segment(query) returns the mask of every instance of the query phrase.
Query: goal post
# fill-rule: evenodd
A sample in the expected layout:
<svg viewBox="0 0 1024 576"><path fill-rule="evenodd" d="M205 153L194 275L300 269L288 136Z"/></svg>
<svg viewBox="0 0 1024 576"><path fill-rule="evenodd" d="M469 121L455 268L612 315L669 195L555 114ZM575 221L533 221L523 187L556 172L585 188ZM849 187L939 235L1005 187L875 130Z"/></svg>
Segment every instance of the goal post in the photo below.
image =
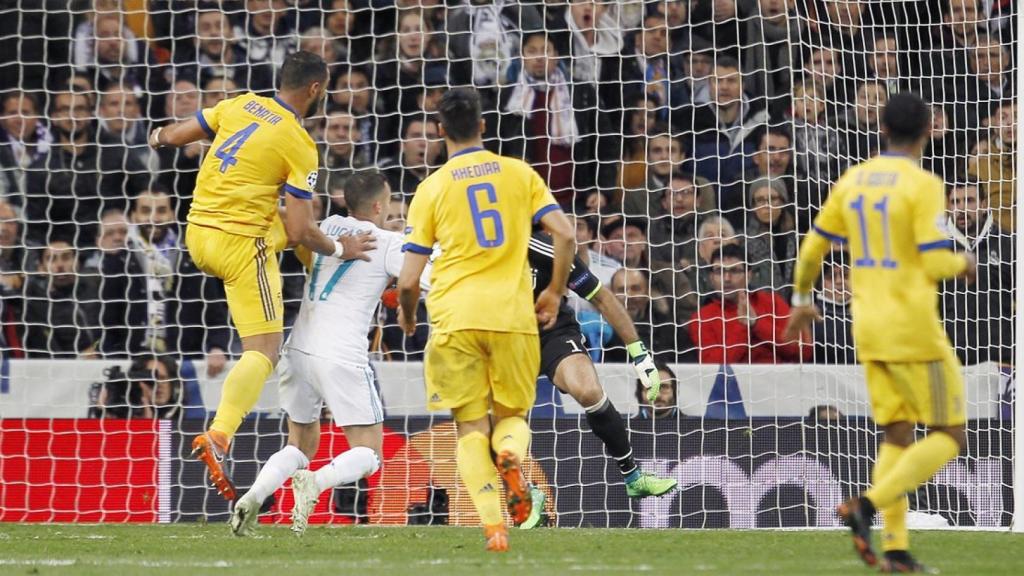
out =
<svg viewBox="0 0 1024 576"><path fill-rule="evenodd" d="M1024 402L1020 402L1015 393L1012 397L1014 402L1014 455L1013 464L1014 468L1013 481L1015 504L1011 531L1024 534L1024 511L1018 503L1024 502L1024 460L1021 456L1024 452L1024 431L1020 425L1024 420ZM1024 347L1020 343L1024 341L1024 294L1019 288L1016 292L1015 307L1016 324L1015 341L1015 368L1024 366ZM1018 109L1024 105L1024 75L1017 74L1017 97ZM1016 194L1018 206L1024 203L1024 182L1018 180ZM1024 234L1017 234L1016 251L1017 256L1024 254ZM1017 32L1024 30L1024 11L1017 10L1016 18ZM1016 48L1017 63L1024 62L1024 45L1018 41ZM1017 155L1016 174L1024 174L1024 155ZM1016 287L1024 286L1024 270L1018 265L1016 281ZM1019 210L1017 216L1018 230L1024 230L1024 214ZM1024 135L1024 124L1017 122L1017 136L1019 142Z"/></svg>

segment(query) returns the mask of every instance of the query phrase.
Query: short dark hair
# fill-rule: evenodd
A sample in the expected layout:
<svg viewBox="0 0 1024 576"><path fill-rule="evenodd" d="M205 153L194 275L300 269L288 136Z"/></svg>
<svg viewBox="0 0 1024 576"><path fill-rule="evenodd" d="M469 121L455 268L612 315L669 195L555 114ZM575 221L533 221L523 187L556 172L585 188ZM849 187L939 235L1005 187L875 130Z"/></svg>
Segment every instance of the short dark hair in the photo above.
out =
<svg viewBox="0 0 1024 576"><path fill-rule="evenodd" d="M344 186L344 194L345 202L350 212L359 212L365 209L386 192L387 180L379 172L372 170L364 170L355 173L346 180Z"/></svg>
<svg viewBox="0 0 1024 576"><path fill-rule="evenodd" d="M413 114L415 115L410 115L403 118L401 123L400 134L403 140L407 137L409 129L416 123L421 123L425 125L431 123L437 124L437 120L433 115Z"/></svg>
<svg viewBox="0 0 1024 576"><path fill-rule="evenodd" d="M979 198L987 200L988 196L987 187L976 177L970 174L956 175L952 182L948 183L946 193L947 198L952 195L953 190L967 188L976 188L978 191Z"/></svg>
<svg viewBox="0 0 1024 576"><path fill-rule="evenodd" d="M710 263L714 264L728 258L736 259L742 262L746 263L744 250L741 246L734 244L725 244L720 247L719 250L714 251L710 258Z"/></svg>
<svg viewBox="0 0 1024 576"><path fill-rule="evenodd" d="M780 124L773 124L760 131L755 140L759 148L760 146L767 136L777 136L786 138L788 142L792 145L794 140L792 128L789 124L784 123Z"/></svg>
<svg viewBox="0 0 1024 576"><path fill-rule="evenodd" d="M318 55L302 50L289 54L285 59L280 71L281 79L281 88L287 90L304 88L317 81L325 81L328 76L328 68L326 62Z"/></svg>
<svg viewBox="0 0 1024 576"><path fill-rule="evenodd" d="M887 141L891 144L910 144L920 139L927 131L931 123L931 110L921 97L909 92L902 92L890 97L884 109L881 121L886 130Z"/></svg>
<svg viewBox="0 0 1024 576"><path fill-rule="evenodd" d="M479 126L481 115L481 106L479 94L475 89L467 87L449 89L442 97L438 107L438 113L443 127L448 138L455 142L465 142L476 138L480 136Z"/></svg>
<svg viewBox="0 0 1024 576"><path fill-rule="evenodd" d="M725 55L721 55L716 58L714 69L721 68L727 68L734 69L738 71L740 70L740 65L737 59L731 56Z"/></svg>

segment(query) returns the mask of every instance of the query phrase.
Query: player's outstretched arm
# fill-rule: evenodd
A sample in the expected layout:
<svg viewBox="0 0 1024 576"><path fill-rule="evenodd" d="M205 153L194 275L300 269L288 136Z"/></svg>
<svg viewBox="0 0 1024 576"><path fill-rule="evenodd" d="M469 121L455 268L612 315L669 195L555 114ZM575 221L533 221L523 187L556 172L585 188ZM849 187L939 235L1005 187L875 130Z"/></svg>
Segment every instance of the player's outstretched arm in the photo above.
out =
<svg viewBox="0 0 1024 576"><path fill-rule="evenodd" d="M156 128L149 135L149 145L154 149L167 146L180 147L208 138L209 135L196 117L192 117L187 120Z"/></svg>
<svg viewBox="0 0 1024 576"><path fill-rule="evenodd" d="M791 313L783 335L784 339L788 341L798 340L801 333L809 329L814 322L821 319L820 314L813 302L811 291L820 271L822 261L826 253L831 247L831 242L813 230L806 235L800 249L800 254L794 272L794 288Z"/></svg>
<svg viewBox="0 0 1024 576"><path fill-rule="evenodd" d="M565 214L559 209L547 211L541 218L540 223L542 227L552 238L554 253L550 283L537 298L535 308L539 322L543 328L549 329L554 326L557 316L558 308L565 293L569 275L575 252L575 233Z"/></svg>
<svg viewBox="0 0 1024 576"><path fill-rule="evenodd" d="M399 324L405 334L411 335L415 332L416 324L415 317L420 294L421 277L428 263L430 255L406 250L402 267L397 280L399 307Z"/></svg>
<svg viewBox="0 0 1024 576"><path fill-rule="evenodd" d="M642 384L646 388L648 400L653 403L660 392L661 385L660 376L652 355L646 348L639 336L635 326L627 311L607 287L602 287L590 301L608 322L623 342L627 343L627 351Z"/></svg>
<svg viewBox="0 0 1024 576"><path fill-rule="evenodd" d="M321 232L313 216L312 201L290 194L285 194L285 204L284 223L289 244L302 245L319 254L349 260L356 259L369 260L368 252L375 249L376 240L369 234L345 235L332 239Z"/></svg>

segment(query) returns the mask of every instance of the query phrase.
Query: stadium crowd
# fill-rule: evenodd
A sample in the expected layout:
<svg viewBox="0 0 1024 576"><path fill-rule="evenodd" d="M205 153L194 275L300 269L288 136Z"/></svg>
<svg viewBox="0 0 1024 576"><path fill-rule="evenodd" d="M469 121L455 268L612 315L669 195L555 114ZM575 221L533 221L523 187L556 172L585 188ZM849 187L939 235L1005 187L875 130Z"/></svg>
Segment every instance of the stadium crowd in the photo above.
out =
<svg viewBox="0 0 1024 576"><path fill-rule="evenodd" d="M949 234L959 247L979 255L978 283L948 282L941 304L950 336L964 362L1012 362L1016 126L1014 42L1009 2L994 0L917 0L871 3L846 0L556 0L515 2L499 0L22 0L15 9L0 6L0 53L18 56L0 63L0 345L10 358L114 358L164 352L205 360L214 375L237 350L219 281L198 272L181 241L195 179L207 145L151 150L146 143L149 130L246 91L271 94L284 55L299 48L323 55L330 65L332 86L324 112L306 126L323 152L316 207L322 215L345 212L345 180L357 170L380 169L397 197L387 227L403 231L405 207L421 181L446 161L433 111L447 86L474 85L484 98L488 148L531 162L575 221L579 257L622 299L648 345L661 361L722 363L853 362L846 259L838 246L816 294L825 317L809 343L786 342L782 336L798 243L843 169L885 149L878 125L879 109L895 91L916 90L933 104L933 135L924 163L948 184ZM389 359L418 358L427 340L426 324L413 338L400 333L393 310L383 307L374 346ZM576 303L595 356L608 361L625 359L623 346L587 302ZM304 278L298 259L284 253L286 319L298 310Z"/></svg>

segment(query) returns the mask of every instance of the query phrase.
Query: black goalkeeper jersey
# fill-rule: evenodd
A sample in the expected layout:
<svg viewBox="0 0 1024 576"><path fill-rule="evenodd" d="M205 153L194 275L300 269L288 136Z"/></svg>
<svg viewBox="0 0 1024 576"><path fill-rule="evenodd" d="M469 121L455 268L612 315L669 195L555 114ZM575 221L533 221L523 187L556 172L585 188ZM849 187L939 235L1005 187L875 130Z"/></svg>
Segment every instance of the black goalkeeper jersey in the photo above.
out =
<svg viewBox="0 0 1024 576"><path fill-rule="evenodd" d="M529 243L528 259L532 272L534 298L535 302L539 294L550 283L553 266L554 249L550 236L542 232L534 232ZM583 298L589 300L601 289L602 283L589 269L579 257L575 257L568 279L568 288ZM555 325L550 332L577 325L574 311L568 304L567 300L563 298ZM541 328L541 334L548 332Z"/></svg>

